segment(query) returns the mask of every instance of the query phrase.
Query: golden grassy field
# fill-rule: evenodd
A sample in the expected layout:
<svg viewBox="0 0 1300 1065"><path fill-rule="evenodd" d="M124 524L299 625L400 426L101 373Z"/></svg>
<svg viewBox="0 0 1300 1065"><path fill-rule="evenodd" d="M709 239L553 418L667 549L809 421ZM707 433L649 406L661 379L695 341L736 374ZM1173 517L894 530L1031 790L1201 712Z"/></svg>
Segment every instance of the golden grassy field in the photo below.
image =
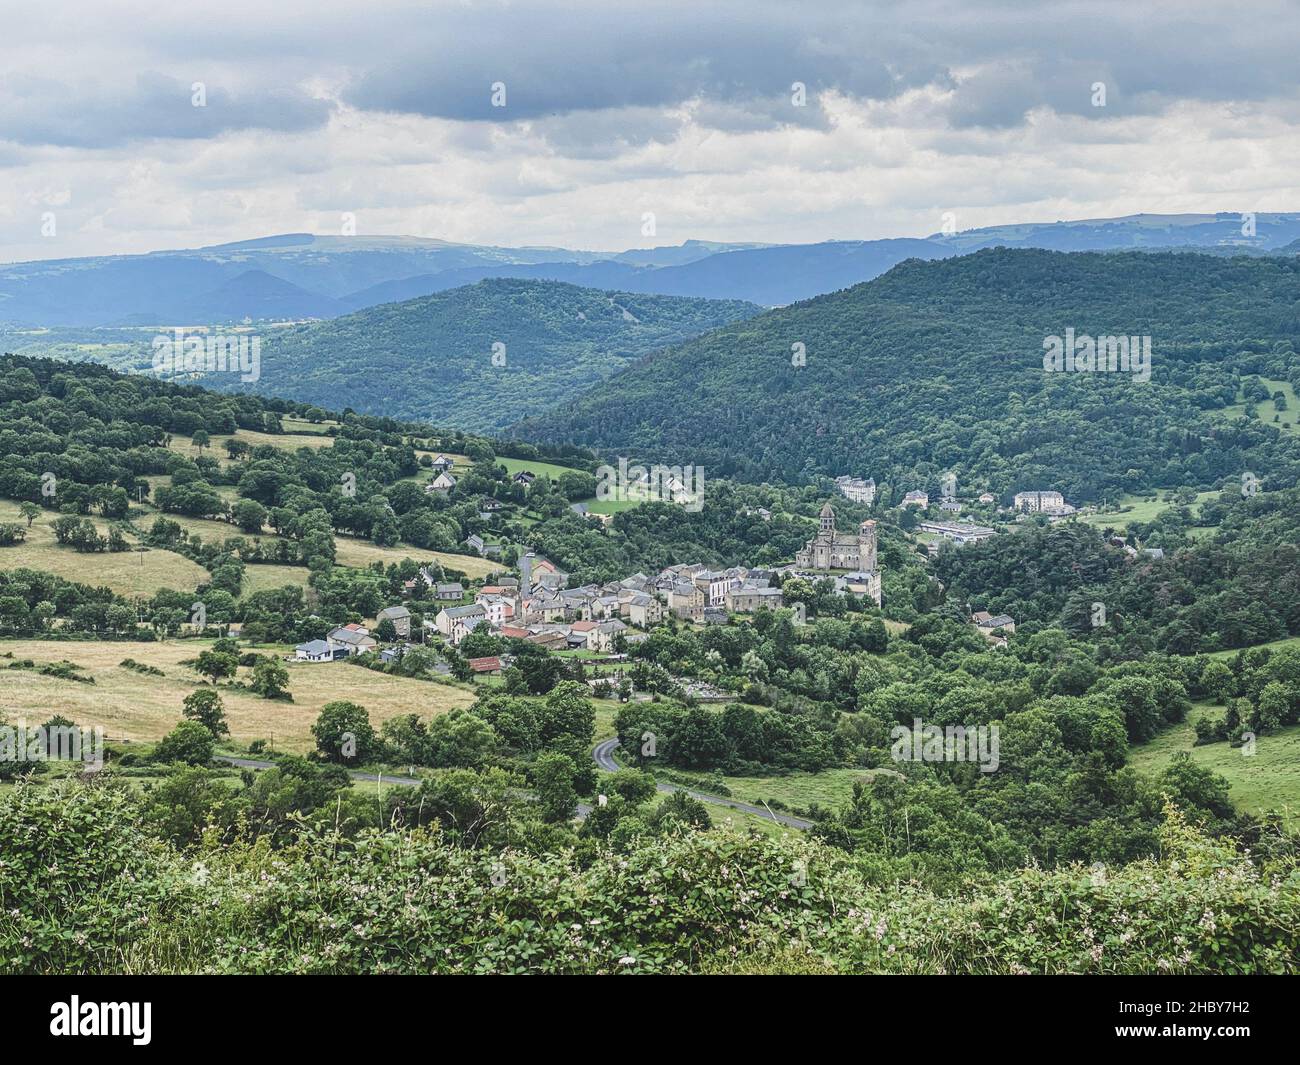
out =
<svg viewBox="0 0 1300 1065"><path fill-rule="evenodd" d="M225 446L226 441L235 438L252 447L268 445L278 450L293 451L303 448L317 449L332 446L334 438L320 433L300 434L270 434L241 428L236 434L214 434L210 436L211 443L201 451L191 443L190 439L180 436L174 436L168 445L170 450L187 458L196 459L202 454L219 459L223 469L230 465Z"/></svg>
<svg viewBox="0 0 1300 1065"><path fill-rule="evenodd" d="M500 565L473 555L464 555L428 550L405 544L383 547L364 540L342 535L335 535L336 557L340 565L363 568L378 560L387 565L408 558L421 562L436 561L440 564L466 573L472 578L487 576L502 569ZM146 505L138 509L147 512L136 520L137 526L146 531L158 516L177 522L188 533L197 533L207 543L220 543L234 536L250 540L255 538L229 523L164 513ZM248 566L249 578L261 580L252 570L264 568L273 568L281 571L291 579L277 580L273 586L284 584L305 584L309 572L303 567L270 567ZM258 538L268 541L280 539L273 531L265 530Z"/></svg>
<svg viewBox="0 0 1300 1065"><path fill-rule="evenodd" d="M44 511L33 523L23 544L0 549L0 569L28 568L46 571L68 580L77 581L96 587L106 586L124 597L152 597L161 587L187 592L208 579L207 571L195 563L172 552L159 550L85 554L57 544L51 526L57 515ZM0 522L18 522L25 525L15 502L0 500ZM93 518L100 532L105 534L109 524L102 519ZM135 538L127 534L127 540L135 544Z"/></svg>
<svg viewBox="0 0 1300 1065"><path fill-rule="evenodd" d="M8 720L37 724L60 712L82 726L101 725L110 740L157 741L181 720L182 701L192 690L209 685L190 668L179 664L211 646L210 641L128 642L59 642L32 640L0 640L0 654L43 663L69 660L95 678L94 685L44 676L23 669L0 672L1 709ZM219 686L233 742L243 744L256 739L273 739L276 749L305 753L315 746L309 730L325 703L345 698L365 706L374 727L395 715L415 713L427 718L474 702L472 692L452 685L394 677L340 662L314 664L287 662L293 703L273 701ZM162 669L165 677L143 674L119 666L127 658ZM240 680L247 680L252 670L240 668ZM9 662L0 657L0 670Z"/></svg>

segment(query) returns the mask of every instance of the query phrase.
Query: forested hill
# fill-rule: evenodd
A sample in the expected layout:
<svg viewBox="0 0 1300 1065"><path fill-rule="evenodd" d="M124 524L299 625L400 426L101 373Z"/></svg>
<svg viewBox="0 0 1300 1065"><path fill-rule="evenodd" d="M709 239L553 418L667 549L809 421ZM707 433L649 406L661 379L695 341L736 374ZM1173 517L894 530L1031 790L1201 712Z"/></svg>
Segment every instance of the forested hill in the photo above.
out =
<svg viewBox="0 0 1300 1065"><path fill-rule="evenodd" d="M532 412L540 411L610 375L650 351L758 313L759 308L748 303L598 291L558 282L495 279L399 303L379 305L333 320L299 326L264 340L260 381L250 387L261 393L332 408L347 406L359 412L428 421L482 431L507 425ZM219 373L201 382L217 389L229 384Z"/></svg>
<svg viewBox="0 0 1300 1065"><path fill-rule="evenodd" d="M1035 250L994 249L943 261L908 261L869 283L760 315L659 353L551 414L524 420L517 430L526 439L571 442L703 467L719 476L798 481L814 473L870 475L900 492L915 487L937 491L939 475L952 469L962 484L1003 492L1022 487L1053 487L1076 503L1156 485L1207 484L1248 470L1282 484L1295 483L1298 463L1293 410L1266 424L1243 416L1241 385L1247 375L1300 383L1300 260L1227 258L1171 253L1070 254ZM1071 328L1079 334L1151 335L1154 362L1149 384L1122 373L1046 373L1043 340Z"/></svg>

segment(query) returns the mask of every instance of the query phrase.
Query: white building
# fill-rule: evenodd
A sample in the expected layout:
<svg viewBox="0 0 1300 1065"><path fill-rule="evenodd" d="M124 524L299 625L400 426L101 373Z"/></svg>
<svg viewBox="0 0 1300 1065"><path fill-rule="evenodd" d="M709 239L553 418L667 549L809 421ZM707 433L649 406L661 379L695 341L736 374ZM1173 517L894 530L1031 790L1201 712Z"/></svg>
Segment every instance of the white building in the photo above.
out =
<svg viewBox="0 0 1300 1065"><path fill-rule="evenodd" d="M876 494L876 484L872 478L864 479L844 475L836 477L835 482L841 494L851 501L871 505L874 501Z"/></svg>
<svg viewBox="0 0 1300 1065"><path fill-rule="evenodd" d="M435 628L454 645L458 644L479 625L487 623L487 613L483 606L476 604L463 606L445 607L439 611L435 619Z"/></svg>
<svg viewBox="0 0 1300 1065"><path fill-rule="evenodd" d="M1039 512L1062 508L1066 505L1062 493L1055 491L1025 491L1015 494L1013 505L1015 510L1020 511Z"/></svg>

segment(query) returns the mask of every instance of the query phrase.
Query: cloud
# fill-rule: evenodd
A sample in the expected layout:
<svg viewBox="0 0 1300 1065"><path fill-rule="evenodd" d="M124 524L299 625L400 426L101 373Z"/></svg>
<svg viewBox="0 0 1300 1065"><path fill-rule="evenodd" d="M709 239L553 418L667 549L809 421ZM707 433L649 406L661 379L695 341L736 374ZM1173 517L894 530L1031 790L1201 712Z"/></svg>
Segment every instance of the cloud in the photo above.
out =
<svg viewBox="0 0 1300 1065"><path fill-rule="evenodd" d="M625 5L592 2L375 0L364 5L338 0L229 0L218 9L164 8L138 0L110 0L69 19L56 2L7 27L6 68L0 86L0 256L8 260L215 243L282 231L337 232L340 212L356 212L359 230L501 244L556 244L617 250L642 243L641 214L656 213L659 244L692 238L789 241L924 234L939 229L942 211L954 211L961 226L1154 210L1292 210L1300 141L1296 55L1300 25L1284 4L1261 0L1244 15L1220 5L916 0L903 4L759 0ZM40 214L58 212L58 238L41 238ZM190 105L196 81L206 85L207 107ZM492 105L492 83L505 83L505 107ZM1106 85L1106 106L1093 106L1097 82ZM791 98L796 81L806 86L805 107Z"/></svg>

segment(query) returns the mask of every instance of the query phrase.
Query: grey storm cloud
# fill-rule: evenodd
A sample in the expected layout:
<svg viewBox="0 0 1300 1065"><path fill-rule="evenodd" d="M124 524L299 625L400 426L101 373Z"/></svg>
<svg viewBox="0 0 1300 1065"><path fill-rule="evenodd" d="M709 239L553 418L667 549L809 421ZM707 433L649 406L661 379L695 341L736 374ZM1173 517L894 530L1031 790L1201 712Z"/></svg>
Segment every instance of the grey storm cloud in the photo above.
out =
<svg viewBox="0 0 1300 1065"><path fill-rule="evenodd" d="M143 72L123 84L55 80L51 78L14 74L0 78L0 139L27 145L52 145L81 148L102 148L136 140L152 138L203 139L228 131L252 128L293 131L317 127L327 120L332 105L294 90L277 87L255 91L232 91L219 84L203 82L202 95L196 98L195 81L184 81L156 72Z"/></svg>
<svg viewBox="0 0 1300 1065"><path fill-rule="evenodd" d="M201 138L236 129L303 130L326 123L334 106L468 122L539 122L548 142L583 155L608 153L594 138L610 134L614 146L672 139L673 121L651 119L645 112L686 107L697 125L730 132L827 124L816 97L830 91L861 100L887 100L925 86L945 95L944 112L953 128L1011 128L1037 107L1098 119L1156 112L1178 100L1283 100L1295 96L1300 22L1285 3L1260 0L1245 11L1192 3L948 2L796 4L781 0L638 4L483 0L427 5L398 0L346 5L324 2L298 10L233 2L216 19L176 10L163 20L106 19L69 36L54 22L16 28L7 76L0 78L0 139L26 144L104 147L146 138ZM230 77L209 82L209 107L189 108L189 85L210 61ZM788 98L794 81L806 85L810 106L793 110ZM602 110L627 117L626 133L589 117ZM1107 83L1107 108L1091 106L1090 85ZM57 60L61 49L76 55L76 62L27 61L29 53ZM493 107L491 85L505 85L506 107ZM322 100L301 86L329 86Z"/></svg>

